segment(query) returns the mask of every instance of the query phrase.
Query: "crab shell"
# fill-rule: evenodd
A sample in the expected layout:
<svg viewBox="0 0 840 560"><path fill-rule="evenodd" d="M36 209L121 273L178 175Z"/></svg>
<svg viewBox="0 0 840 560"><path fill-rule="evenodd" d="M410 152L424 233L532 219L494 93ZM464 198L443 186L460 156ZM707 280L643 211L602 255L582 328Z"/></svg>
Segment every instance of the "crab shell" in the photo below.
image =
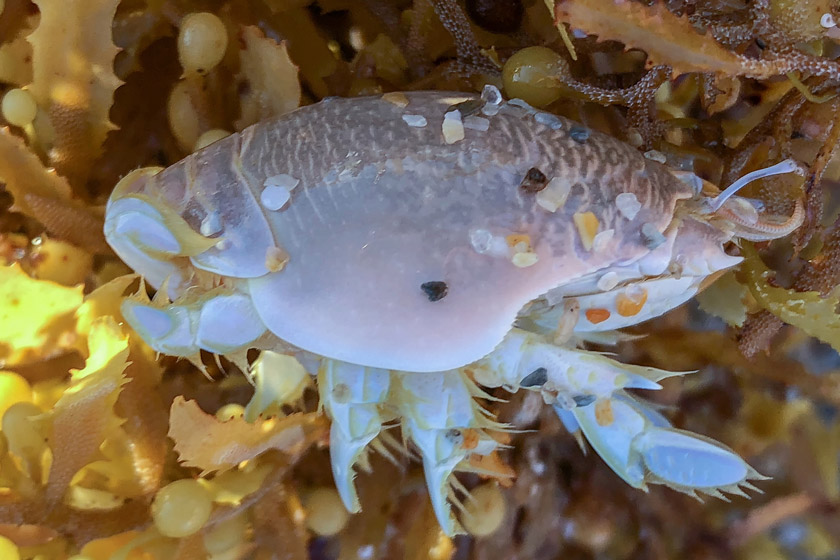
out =
<svg viewBox="0 0 840 560"><path fill-rule="evenodd" d="M739 262L720 249L729 236L705 223L689 219L674 225L677 201L695 196L694 189L664 166L611 137L521 104L505 103L493 111L466 111L463 107L481 103L475 96L453 93L423 92L354 99L328 99L230 136L154 175L137 173L119 184L108 206L107 239L126 262L158 288L168 276L170 295L180 296L197 269L223 277L250 297L261 322L281 340L317 355L371 367L412 372L451 370L481 359L500 343L525 305L545 295L575 285L578 294L599 292L594 283L607 271L619 271L623 284L673 272L688 278L666 302L648 297L650 310L638 309L630 318L619 315L592 330L614 329L663 312L693 295L700 278ZM125 236L126 229L152 238L156 224L142 220L153 211L173 212L210 243L179 261L152 260ZM620 212L617 196L631 194L640 205L635 215ZM522 186L529 173L544 179L541 186ZM289 258L278 271L276 255ZM446 293L429 295L429 285Z"/></svg>
<svg viewBox="0 0 840 560"><path fill-rule="evenodd" d="M723 444L672 427L661 415L624 389L657 389L670 372L622 364L602 355L574 348L574 338L625 327L661 314L684 302L722 271L741 261L723 249L736 236L771 239L789 232L801 218L760 217L751 203L726 191L709 204L696 177L676 173L617 140L515 100L503 102L497 89L488 86L481 97L457 93L419 92L350 99L328 99L232 135L165 169L139 169L117 184L106 210L105 237L119 255L160 291L152 303L142 293L122 304L124 318L159 352L194 358L202 349L232 357L251 347L268 348L267 338L316 366L322 405L331 419L331 461L339 493L350 511L360 509L353 483L355 465L366 466L368 446L387 455L398 443L382 431L382 424L398 418L405 436L421 453L434 511L447 534L458 530L448 506L459 483L450 476L457 468L485 473L470 460L500 447L491 432L504 429L475 400L487 396L478 386L539 390L570 431L589 442L620 477L639 489L656 482L690 494L742 493L759 474Z"/></svg>

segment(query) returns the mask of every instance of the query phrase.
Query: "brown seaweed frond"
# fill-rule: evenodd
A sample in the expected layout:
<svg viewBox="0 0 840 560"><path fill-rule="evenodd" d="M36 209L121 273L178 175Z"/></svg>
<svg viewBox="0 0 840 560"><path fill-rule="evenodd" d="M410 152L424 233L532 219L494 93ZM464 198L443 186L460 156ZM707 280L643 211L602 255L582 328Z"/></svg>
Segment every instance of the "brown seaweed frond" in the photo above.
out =
<svg viewBox="0 0 840 560"><path fill-rule="evenodd" d="M715 40L714 36L700 33L686 16L680 17L668 10L664 3L658 2L648 5L627 0L558 0L555 4L555 18L601 39L621 42L628 48L637 48L647 52L649 65L657 64L670 66L675 74L696 72L705 73L709 72L763 79L800 69L818 75L825 75L840 80L840 65L832 60L813 57L788 49L775 51L771 59L750 58L727 49Z"/></svg>

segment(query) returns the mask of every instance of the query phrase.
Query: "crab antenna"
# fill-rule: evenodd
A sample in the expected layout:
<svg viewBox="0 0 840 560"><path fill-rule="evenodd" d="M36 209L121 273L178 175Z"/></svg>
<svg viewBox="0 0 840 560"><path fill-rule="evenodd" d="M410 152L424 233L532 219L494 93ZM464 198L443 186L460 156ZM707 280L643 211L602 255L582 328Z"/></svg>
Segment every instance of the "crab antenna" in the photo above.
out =
<svg viewBox="0 0 840 560"><path fill-rule="evenodd" d="M746 174L737 180L715 197L709 201L709 208L710 212L715 212L719 210L726 201L742 188L751 182L755 180L770 176L794 172L801 172L801 167L798 163L791 159L787 159L767 168L756 170Z"/></svg>

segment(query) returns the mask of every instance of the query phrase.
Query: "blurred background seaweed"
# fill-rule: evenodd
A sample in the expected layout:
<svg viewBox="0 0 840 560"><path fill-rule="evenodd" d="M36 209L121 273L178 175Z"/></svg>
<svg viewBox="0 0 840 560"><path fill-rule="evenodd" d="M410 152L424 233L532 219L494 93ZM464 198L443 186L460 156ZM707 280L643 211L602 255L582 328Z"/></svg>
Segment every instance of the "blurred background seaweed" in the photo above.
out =
<svg viewBox="0 0 840 560"><path fill-rule="evenodd" d="M840 136L840 1L824 0L0 0L0 523L0 557L80 560L334 558L486 559L511 558L839 559L840 555L840 316L840 166L834 152ZM646 336L618 346L621 360L673 370L700 370L698 375L669 379L655 401L677 426L715 436L772 478L754 498L700 502L658 486L645 494L626 486L594 453L584 454L536 394L523 392L486 406L518 430L490 470L516 472L506 485L475 475L458 475L473 494L461 519L470 534L449 540L435 523L420 470L409 458L372 458L372 471L357 478L364 512L351 518L339 503L329 471L327 421L319 412L312 382L295 361L280 355L262 357L252 386L235 365L205 356L208 379L189 363L155 356L121 320L118 302L137 280L109 249L102 235L103 205L118 179L139 166L168 165L223 136L327 96L356 96L417 89L479 90L488 82L534 105L608 132L655 158L723 186L751 170L791 157L805 164L807 175L769 177L750 186L749 194L783 215L804 198L807 223L790 239L740 248L747 261L682 308L632 330Z"/></svg>

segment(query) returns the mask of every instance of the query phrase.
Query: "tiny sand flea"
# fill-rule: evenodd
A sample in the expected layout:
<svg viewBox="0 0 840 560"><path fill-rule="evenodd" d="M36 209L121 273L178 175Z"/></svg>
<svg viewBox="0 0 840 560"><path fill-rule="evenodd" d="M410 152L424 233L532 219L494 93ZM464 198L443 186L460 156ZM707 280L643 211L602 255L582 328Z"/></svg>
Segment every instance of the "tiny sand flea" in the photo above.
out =
<svg viewBox="0 0 840 560"><path fill-rule="evenodd" d="M406 114L401 116L405 123L412 127L419 128L425 127L427 124L427 120L424 116L420 115L412 114Z"/></svg>
<svg viewBox="0 0 840 560"><path fill-rule="evenodd" d="M454 110L455 111L450 111L445 114L442 126L442 131L446 144L453 144L462 140L465 138L465 134L460 111Z"/></svg>

